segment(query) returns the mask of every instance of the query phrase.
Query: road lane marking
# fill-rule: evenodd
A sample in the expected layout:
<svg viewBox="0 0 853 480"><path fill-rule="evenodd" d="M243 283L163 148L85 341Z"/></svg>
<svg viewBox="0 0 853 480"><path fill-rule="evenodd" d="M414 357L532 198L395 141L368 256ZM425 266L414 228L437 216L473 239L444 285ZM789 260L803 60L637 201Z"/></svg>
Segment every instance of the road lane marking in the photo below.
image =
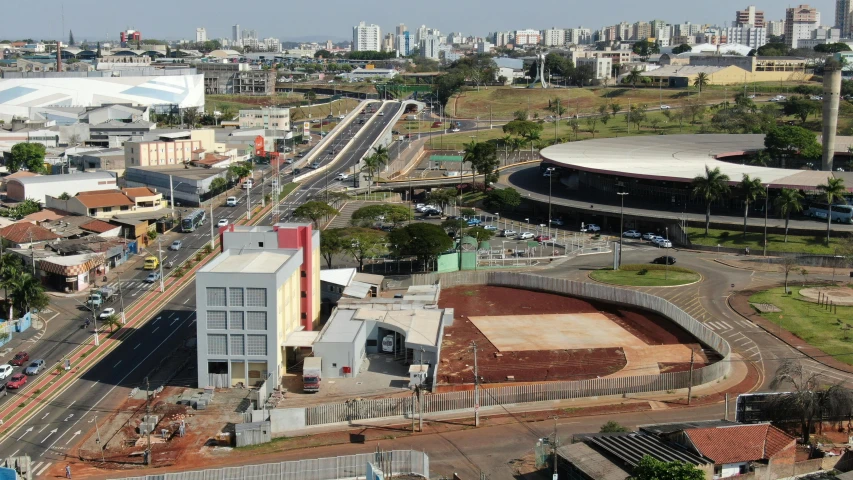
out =
<svg viewBox="0 0 853 480"><path fill-rule="evenodd" d="M187 304L189 302L190 298L187 298L183 303L183 304Z"/></svg>
<svg viewBox="0 0 853 480"><path fill-rule="evenodd" d="M43 420L48 416L50 412L46 412L44 416L42 417L42 421Z"/></svg>
<svg viewBox="0 0 853 480"><path fill-rule="evenodd" d="M136 350L141 344L142 343L138 344L134 347L134 350Z"/></svg>
<svg viewBox="0 0 853 480"><path fill-rule="evenodd" d="M118 367L122 362L122 360L120 360L115 364L114 368Z"/></svg>
<svg viewBox="0 0 853 480"><path fill-rule="evenodd" d="M159 330L159 327L156 328L151 332L154 333L158 330Z"/></svg>
<svg viewBox="0 0 853 480"><path fill-rule="evenodd" d="M49 425L50 424L46 424L42 427L43 428L36 433L40 433L46 429Z"/></svg>

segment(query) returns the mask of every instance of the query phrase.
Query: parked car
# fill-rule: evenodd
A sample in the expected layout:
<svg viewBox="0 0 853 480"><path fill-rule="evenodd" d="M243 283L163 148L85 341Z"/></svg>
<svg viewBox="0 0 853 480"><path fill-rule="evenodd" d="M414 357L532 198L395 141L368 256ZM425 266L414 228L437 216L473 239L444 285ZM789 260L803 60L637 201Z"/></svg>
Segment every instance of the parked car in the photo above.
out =
<svg viewBox="0 0 853 480"><path fill-rule="evenodd" d="M24 373L28 376L34 376L40 373L44 369L45 365L45 360L41 359L36 359L25 369Z"/></svg>
<svg viewBox="0 0 853 480"><path fill-rule="evenodd" d="M652 263L657 264L673 265L677 262L676 261L675 257L669 256L662 256L653 260Z"/></svg>
<svg viewBox="0 0 853 480"><path fill-rule="evenodd" d="M228 225L229 224L229 220L225 218L223 218L217 221L217 227L224 227Z"/></svg>
<svg viewBox="0 0 853 480"><path fill-rule="evenodd" d="M182 246L182 241L180 240L176 240L174 241L173 241L169 248L169 250L176 251L180 250Z"/></svg>
<svg viewBox="0 0 853 480"><path fill-rule="evenodd" d="M563 226L564 224L563 220L559 218L555 218L551 219L551 225L556 226Z"/></svg>
<svg viewBox="0 0 853 480"><path fill-rule="evenodd" d="M227 197L225 205L228 207L236 207L238 202L236 197L232 196L228 197Z"/></svg>
<svg viewBox="0 0 853 480"><path fill-rule="evenodd" d="M10 362L11 365L17 366L21 366L30 359L29 355L26 351L21 351L16 354Z"/></svg>
<svg viewBox="0 0 853 480"><path fill-rule="evenodd" d="M505 237L509 238L517 235L518 232L514 231L516 230L506 229L502 232L502 236Z"/></svg>
<svg viewBox="0 0 853 480"><path fill-rule="evenodd" d="M584 229L582 229L582 232L600 232L601 228L596 224L595 224L590 223L589 225L588 223Z"/></svg>
<svg viewBox="0 0 853 480"><path fill-rule="evenodd" d="M470 226L476 226L481 224L482 222L480 219L476 218L471 218L467 220L467 225Z"/></svg>
<svg viewBox="0 0 853 480"><path fill-rule="evenodd" d="M21 373L16 373L18 374L14 374L6 384L6 389L19 389L24 386L27 382L27 376Z"/></svg>
<svg viewBox="0 0 853 480"><path fill-rule="evenodd" d="M4 380L5 379L12 374L14 368L10 365L0 365L0 380Z"/></svg>
<svg viewBox="0 0 853 480"><path fill-rule="evenodd" d="M487 225L483 227L483 228L488 231L497 231L497 227L493 225Z"/></svg>
<svg viewBox="0 0 853 480"><path fill-rule="evenodd" d="M159 280L160 276L159 272L152 272L146 277L145 282L148 283L153 283Z"/></svg>
<svg viewBox="0 0 853 480"><path fill-rule="evenodd" d="M658 245L661 241L665 240L663 237L656 235L651 239L651 243Z"/></svg>
<svg viewBox="0 0 853 480"><path fill-rule="evenodd" d="M665 239L658 243L658 246L661 248L671 248L674 246L673 245L670 240Z"/></svg>
<svg viewBox="0 0 853 480"><path fill-rule="evenodd" d="M534 239L535 237L534 233L528 232L523 232L519 234L517 238L520 240L525 240Z"/></svg>
<svg viewBox="0 0 853 480"><path fill-rule="evenodd" d="M638 231L634 230L630 230L623 232L623 237L632 238L641 238L642 234Z"/></svg>
<svg viewBox="0 0 853 480"><path fill-rule="evenodd" d="M650 241L657 236L655 233L644 233L641 238L645 240L646 240Z"/></svg>
<svg viewBox="0 0 853 480"><path fill-rule="evenodd" d="M110 307L103 309L101 313L99 315L99 319L103 320L104 319L108 318L111 316L116 314L116 310L113 308L108 308Z"/></svg>
<svg viewBox="0 0 853 480"><path fill-rule="evenodd" d="M535 237L535 240L541 243L541 242L550 241L551 239L552 238L548 235L539 235Z"/></svg>

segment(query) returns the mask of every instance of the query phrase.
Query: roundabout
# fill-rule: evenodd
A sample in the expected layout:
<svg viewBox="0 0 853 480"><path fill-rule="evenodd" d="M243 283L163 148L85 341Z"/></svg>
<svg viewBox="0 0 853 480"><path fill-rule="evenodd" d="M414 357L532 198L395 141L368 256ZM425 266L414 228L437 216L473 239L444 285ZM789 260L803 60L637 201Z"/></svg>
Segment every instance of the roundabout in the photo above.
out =
<svg viewBox="0 0 853 480"><path fill-rule="evenodd" d="M588 274L590 278L598 282L612 285L642 287L665 287L684 286L700 282L702 278L700 274L694 271L681 267L657 265L633 264L621 265L620 271L607 268L593 271Z"/></svg>

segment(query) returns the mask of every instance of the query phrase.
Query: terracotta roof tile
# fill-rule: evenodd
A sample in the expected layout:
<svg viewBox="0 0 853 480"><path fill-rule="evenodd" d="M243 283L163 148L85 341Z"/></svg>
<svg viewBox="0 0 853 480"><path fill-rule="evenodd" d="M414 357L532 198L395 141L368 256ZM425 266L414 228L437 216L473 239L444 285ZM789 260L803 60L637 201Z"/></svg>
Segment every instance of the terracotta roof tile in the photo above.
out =
<svg viewBox="0 0 853 480"><path fill-rule="evenodd" d="M795 442L794 438L767 424L757 424L755 425L742 425L729 427L688 429L684 431L700 454L711 459L717 464L725 464L769 459Z"/></svg>
<svg viewBox="0 0 853 480"><path fill-rule="evenodd" d="M136 204L122 193L115 191L114 192L109 191L96 194L93 192L87 192L83 195L77 195L76 198L87 208L96 208L122 206L133 206Z"/></svg>
<svg viewBox="0 0 853 480"><path fill-rule="evenodd" d="M156 196L157 192L154 191L147 187L132 187L122 189L122 192L127 196L132 198L139 197Z"/></svg>
<svg viewBox="0 0 853 480"><path fill-rule="evenodd" d="M96 219L81 225L80 225L79 229L90 231L96 233L103 233L119 228L118 226Z"/></svg>
<svg viewBox="0 0 853 480"><path fill-rule="evenodd" d="M27 222L19 222L0 229L0 236L15 244L23 244L48 241L61 238L60 236L43 227Z"/></svg>

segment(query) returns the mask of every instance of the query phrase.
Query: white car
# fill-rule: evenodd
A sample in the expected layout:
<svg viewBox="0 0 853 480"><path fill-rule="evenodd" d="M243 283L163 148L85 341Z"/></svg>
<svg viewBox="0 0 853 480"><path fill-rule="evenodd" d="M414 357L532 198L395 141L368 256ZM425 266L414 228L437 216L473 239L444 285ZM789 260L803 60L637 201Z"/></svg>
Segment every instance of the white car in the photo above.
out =
<svg viewBox="0 0 853 480"><path fill-rule="evenodd" d="M108 318L113 315L115 315L116 312L114 308L106 308L102 310L102 311L99 315L99 319L103 320L104 319Z"/></svg>
<svg viewBox="0 0 853 480"><path fill-rule="evenodd" d="M631 238L641 238L641 234L639 231L633 230L629 230L624 232L623 232L622 236L624 237Z"/></svg>
<svg viewBox="0 0 853 480"><path fill-rule="evenodd" d="M497 227L493 225L487 225L483 227L483 228L488 231L496 231L497 229Z"/></svg>
<svg viewBox="0 0 853 480"><path fill-rule="evenodd" d="M667 110L671 109L671 106L667 105L660 105L660 110Z"/></svg>
<svg viewBox="0 0 853 480"><path fill-rule="evenodd" d="M344 181L349 179L350 177L350 175L346 173L342 172L340 174L339 172L335 178L338 181Z"/></svg>
<svg viewBox="0 0 853 480"><path fill-rule="evenodd" d="M511 230L507 229L509 230L504 230L502 235L505 237L512 237L518 234L517 233L517 232L513 230Z"/></svg>
<svg viewBox="0 0 853 480"><path fill-rule="evenodd" d="M673 245L672 245L671 241L667 240L668 239L664 239L657 243L657 245L661 248L672 248Z"/></svg>
<svg viewBox="0 0 853 480"><path fill-rule="evenodd" d="M237 198L233 196L231 196L226 199L226 206L229 207L233 207L237 206L238 202Z"/></svg>
<svg viewBox="0 0 853 480"><path fill-rule="evenodd" d="M523 240L534 239L535 237L534 233L528 232L523 232L519 234L517 238L520 240Z"/></svg>
<svg viewBox="0 0 853 480"><path fill-rule="evenodd" d="M426 205L422 203L417 203L415 206L416 209L421 209L425 207Z"/></svg>
<svg viewBox="0 0 853 480"><path fill-rule="evenodd" d="M222 219L220 219L217 223L217 227L224 227L228 225L229 224L229 220L224 218Z"/></svg>
<svg viewBox="0 0 853 480"><path fill-rule="evenodd" d="M583 232L600 232L601 228L596 224L587 224L585 228L586 229L582 229Z"/></svg>
<svg viewBox="0 0 853 480"><path fill-rule="evenodd" d="M660 236L656 236L650 241L654 244L659 246L661 242L665 241L666 239Z"/></svg>
<svg viewBox="0 0 853 480"><path fill-rule="evenodd" d="M655 233L646 233L642 235L642 239L650 241L657 236Z"/></svg>
<svg viewBox="0 0 853 480"><path fill-rule="evenodd" d="M13 366L11 365L5 364L7 365L0 365L0 380L4 380L13 373Z"/></svg>

